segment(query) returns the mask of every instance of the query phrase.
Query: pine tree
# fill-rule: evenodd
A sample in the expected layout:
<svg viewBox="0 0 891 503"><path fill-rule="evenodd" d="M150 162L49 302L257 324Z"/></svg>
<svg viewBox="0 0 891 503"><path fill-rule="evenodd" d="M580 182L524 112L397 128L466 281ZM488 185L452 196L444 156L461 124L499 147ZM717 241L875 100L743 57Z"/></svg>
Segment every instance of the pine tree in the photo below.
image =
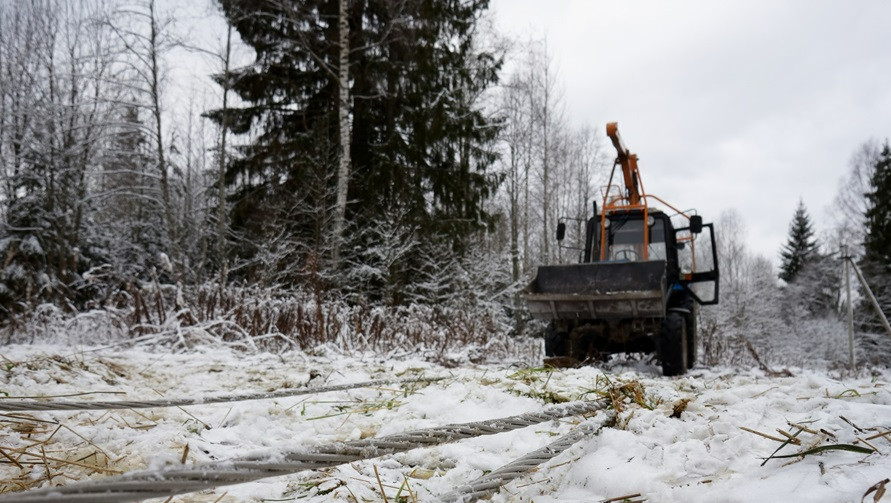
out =
<svg viewBox="0 0 891 503"><path fill-rule="evenodd" d="M865 260L879 266L887 272L891 272L891 146L886 142L875 166L875 170L872 177L869 191L866 195L868 206L866 213Z"/></svg>
<svg viewBox="0 0 891 503"><path fill-rule="evenodd" d="M788 240L781 250L781 263L779 277L788 283L792 283L807 263L815 257L818 245L815 239L815 234L811 220L804 205L801 200L790 225Z"/></svg>

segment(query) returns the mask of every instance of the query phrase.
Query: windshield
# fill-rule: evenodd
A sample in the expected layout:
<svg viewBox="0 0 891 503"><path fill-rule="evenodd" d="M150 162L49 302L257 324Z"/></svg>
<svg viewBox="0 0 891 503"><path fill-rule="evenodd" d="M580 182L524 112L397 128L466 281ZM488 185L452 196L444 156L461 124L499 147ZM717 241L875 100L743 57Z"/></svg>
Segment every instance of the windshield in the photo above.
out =
<svg viewBox="0 0 891 503"><path fill-rule="evenodd" d="M609 236L609 244L607 256L607 260L620 261L645 261L644 246L643 221L639 219L623 218L610 219ZM645 260L666 260L666 253L664 230L664 222L660 219L656 219L650 228L649 243Z"/></svg>

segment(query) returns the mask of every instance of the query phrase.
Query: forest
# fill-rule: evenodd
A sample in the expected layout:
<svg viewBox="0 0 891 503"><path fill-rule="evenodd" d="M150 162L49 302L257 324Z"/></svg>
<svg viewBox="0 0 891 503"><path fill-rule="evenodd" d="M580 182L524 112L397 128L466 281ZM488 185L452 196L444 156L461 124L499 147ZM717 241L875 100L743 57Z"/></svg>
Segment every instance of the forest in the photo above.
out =
<svg viewBox="0 0 891 503"><path fill-rule="evenodd" d="M587 218L608 178L614 155L602 132L607 116L578 128L568 120L555 58L543 39L512 40L496 31L487 15L488 0L311 0L218 0L207 15L226 20L211 42L181 29L168 5L157 0L0 1L0 338L6 343L50 342L77 345L145 342L179 352L205 344L274 351L293 349L341 353L419 354L436 361L535 360L541 356L541 326L526 314L521 294L538 265L577 262L577 253L558 246L553 236L560 218L572 223ZM747 247L745 218L734 208L715 216L722 303L700 311L700 361L707 365L837 368L891 365L891 344L863 287L845 267L847 256L862 272L885 313L891 313L891 148L887 139L864 138L862 145L851 145L850 164L840 167L833 221L816 222L803 199L790 216L788 240L776 253L781 267ZM170 74L173 61L198 57L213 69L202 77L207 93ZM848 350L848 307L853 314L854 349ZM581 240L582 225L568 225L568 241ZM852 296L846 294L846 274L851 274Z"/></svg>

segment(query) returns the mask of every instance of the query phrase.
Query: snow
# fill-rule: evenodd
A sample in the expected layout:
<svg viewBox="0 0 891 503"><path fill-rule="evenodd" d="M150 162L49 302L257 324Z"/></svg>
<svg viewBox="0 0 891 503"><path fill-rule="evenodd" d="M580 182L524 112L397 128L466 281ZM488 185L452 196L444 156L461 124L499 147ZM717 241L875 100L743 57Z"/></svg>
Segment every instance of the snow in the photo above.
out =
<svg viewBox="0 0 891 503"><path fill-rule="evenodd" d="M35 452L35 441L46 440L46 455L124 472L178 462L188 444L188 462L205 462L307 449L332 442L374 437L454 423L485 420L540 410L552 399L595 399L607 376L614 385L637 381L644 387L644 405L625 403L612 426L581 442L527 476L507 484L492 499L497 502L590 502L640 493L648 502L859 501L869 487L891 475L891 439L878 438L868 441L880 451L869 455L838 450L762 463L781 443L740 429L744 427L775 436L799 431L788 423L802 424L819 434L800 432L801 446L785 446L778 454L791 454L816 445L848 444L891 428L891 374L885 371L847 376L793 369L793 377L768 377L759 371L697 368L680 378L662 378L657 367L643 362L619 361L602 370L592 367L548 371L512 365L466 365L450 369L419 360L389 361L369 355L250 354L205 348L181 355L135 349L83 348L75 351L62 345L11 345L3 348L0 389L7 397L46 396L93 392L74 400L150 399L275 390L306 385L318 386L394 377L445 376L449 379L431 384L362 389L282 399L134 411L43 412L0 416L0 446L6 453ZM177 497L176 501L258 501L382 501L375 468L391 502L410 493L419 501L428 501L549 443L583 421L601 421L575 417L518 430L355 463ZM42 464L18 466L0 464L0 481L6 488L45 486L47 481ZM113 474L54 464L54 485ZM690 400L678 417L671 417L681 399Z"/></svg>
<svg viewBox="0 0 891 503"><path fill-rule="evenodd" d="M29 235L29 236L20 242L20 251L26 255L31 256L37 256L45 254L37 238L33 235Z"/></svg>

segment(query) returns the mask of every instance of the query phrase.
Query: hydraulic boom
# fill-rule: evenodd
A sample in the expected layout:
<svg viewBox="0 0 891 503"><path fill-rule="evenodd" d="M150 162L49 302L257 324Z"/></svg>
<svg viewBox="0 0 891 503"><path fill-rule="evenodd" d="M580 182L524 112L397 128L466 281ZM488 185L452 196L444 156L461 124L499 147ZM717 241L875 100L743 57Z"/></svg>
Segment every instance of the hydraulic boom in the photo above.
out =
<svg viewBox="0 0 891 503"><path fill-rule="evenodd" d="M621 165L624 178L624 182L626 190L626 196L630 205L636 206L640 204L641 200L641 192L639 174L637 162L638 156L630 152L623 142L619 134L617 122L607 123L607 134L611 140L618 154L615 162Z"/></svg>

